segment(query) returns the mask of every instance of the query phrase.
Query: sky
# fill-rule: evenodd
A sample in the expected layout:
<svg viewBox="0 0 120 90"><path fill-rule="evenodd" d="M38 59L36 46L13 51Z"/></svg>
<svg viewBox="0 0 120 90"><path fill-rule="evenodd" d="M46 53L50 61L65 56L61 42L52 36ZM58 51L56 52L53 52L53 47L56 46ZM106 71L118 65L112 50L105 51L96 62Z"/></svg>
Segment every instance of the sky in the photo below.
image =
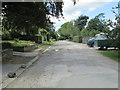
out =
<svg viewBox="0 0 120 90"><path fill-rule="evenodd" d="M118 5L118 1L120 0L98 0L100 1L96 0L78 0L77 4L75 5L74 6L72 0L63 0L64 3L63 8L63 12L64 18L65 19L61 18L59 20L55 18L51 17L51 21L52 21L56 24L54 24L56 32L60 27L60 26L66 22L77 19L79 17L77 16L84 15L89 16L89 21L92 17L93 18L100 13L105 13L105 18L108 19L112 19L114 22L115 14L111 12L112 8L113 7L114 7Z"/></svg>

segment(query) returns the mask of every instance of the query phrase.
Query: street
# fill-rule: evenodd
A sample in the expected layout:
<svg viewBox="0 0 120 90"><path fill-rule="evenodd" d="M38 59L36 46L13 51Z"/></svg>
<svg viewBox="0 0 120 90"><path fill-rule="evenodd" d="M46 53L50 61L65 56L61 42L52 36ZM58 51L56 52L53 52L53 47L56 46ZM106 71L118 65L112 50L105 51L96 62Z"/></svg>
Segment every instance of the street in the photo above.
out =
<svg viewBox="0 0 120 90"><path fill-rule="evenodd" d="M15 80L10 84L6 87L9 88L118 88L118 63L106 57L105 57L98 53L96 49L88 47L87 45L83 44L76 43L65 41L58 41L57 43L52 46L51 47L48 51L42 54L37 62L36 62L24 72Z"/></svg>

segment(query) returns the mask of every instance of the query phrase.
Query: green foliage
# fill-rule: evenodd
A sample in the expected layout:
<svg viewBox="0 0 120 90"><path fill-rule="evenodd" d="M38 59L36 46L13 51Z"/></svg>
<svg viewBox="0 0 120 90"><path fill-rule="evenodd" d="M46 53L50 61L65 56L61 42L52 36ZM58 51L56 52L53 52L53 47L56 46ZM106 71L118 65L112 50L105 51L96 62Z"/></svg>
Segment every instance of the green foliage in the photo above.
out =
<svg viewBox="0 0 120 90"><path fill-rule="evenodd" d="M112 44L116 47L120 49L120 15L117 14L115 10L111 11L115 14L115 17L117 21L117 23L110 22L110 27L111 25L112 29L114 24L114 29L108 33L109 35L109 39L112 39L113 41L113 43ZM117 7L113 7L113 9L117 9L120 8L119 4Z"/></svg>
<svg viewBox="0 0 120 90"><path fill-rule="evenodd" d="M68 39L75 42L82 42L82 37L92 37L99 33L100 33L100 31L92 29L90 30L85 29L84 26L86 25L88 17L86 16L80 16L78 19L73 22L74 21L63 23L65 24L61 25L61 27L58 31L59 35L60 35L59 39L61 40L66 39Z"/></svg>
<svg viewBox="0 0 120 90"><path fill-rule="evenodd" d="M89 36L89 31L86 29L82 29L82 31L80 33L81 36L84 37Z"/></svg>
<svg viewBox="0 0 120 90"><path fill-rule="evenodd" d="M120 26L118 24L111 32L109 35L109 39L113 41L112 43L113 45L114 46L120 49Z"/></svg>
<svg viewBox="0 0 120 90"><path fill-rule="evenodd" d="M43 40L42 44L47 45L52 45L56 43L56 41L50 41L52 42L44 41Z"/></svg>
<svg viewBox="0 0 120 90"><path fill-rule="evenodd" d="M96 30L91 30L90 32L89 30L89 35L90 37L94 37L95 35L100 33L100 31Z"/></svg>
<svg viewBox="0 0 120 90"><path fill-rule="evenodd" d="M35 34L35 36L43 36L40 34Z"/></svg>
<svg viewBox="0 0 120 90"><path fill-rule="evenodd" d="M42 36L42 41L47 41L47 35L49 35L49 32L45 29L39 29L38 34L36 35Z"/></svg>
<svg viewBox="0 0 120 90"><path fill-rule="evenodd" d="M58 40L63 40L67 39L63 36L60 36L59 38L58 36Z"/></svg>
<svg viewBox="0 0 120 90"><path fill-rule="evenodd" d="M80 32L83 28L84 28L87 22L87 20L90 18L88 16L84 16L82 15L78 17L79 18L75 20L75 26L77 26Z"/></svg>
<svg viewBox="0 0 120 90"><path fill-rule="evenodd" d="M16 43L16 40L4 40L0 42L10 43L13 44L11 45L17 47L30 46L35 44L35 42L30 41L19 40L18 39Z"/></svg>
<svg viewBox="0 0 120 90"><path fill-rule="evenodd" d="M93 37L97 34L101 32L100 31L94 30L88 31L90 30L84 29L82 29L82 31L80 33L81 36L84 37Z"/></svg>
<svg viewBox="0 0 120 90"><path fill-rule="evenodd" d="M110 51L101 51L100 53L103 55L108 57L112 59L120 62L120 51L114 50Z"/></svg>
<svg viewBox="0 0 120 90"><path fill-rule="evenodd" d="M73 39L74 42L81 43L82 42L82 38L79 36L74 36Z"/></svg>
<svg viewBox="0 0 120 90"><path fill-rule="evenodd" d="M50 17L48 16L53 16L57 18L60 18L58 17L63 16L62 11L63 2L57 2L54 1L50 2L18 2L20 3L16 2L3 2L2 5L3 8L2 9L3 20L2 23L2 29L5 30L9 31L11 29L12 31L10 33L11 36L17 36L14 38L19 38L19 34L22 35L20 34L24 35L22 34L29 36L33 36L37 34L38 34L38 30L39 28L43 28L47 30L47 32L50 32L53 27L53 22L50 21ZM49 39L48 35L47 38L48 39ZM5 34L4 36L6 36Z"/></svg>
<svg viewBox="0 0 120 90"><path fill-rule="evenodd" d="M11 37L10 32L9 31L6 31L2 32L2 38L5 39L10 39Z"/></svg>
<svg viewBox="0 0 120 90"><path fill-rule="evenodd" d="M78 35L78 31L79 32L77 27L74 26L72 20L71 22L67 22L62 25L61 26L61 27L58 31L59 36L60 34L60 39L71 39L73 36Z"/></svg>
<svg viewBox="0 0 120 90"><path fill-rule="evenodd" d="M30 3L26 2L18 2L20 3L14 2L3 2L2 5L3 9L2 7L3 10L2 10L5 17L7 17L7 19L11 26L19 28L24 28L24 27L28 28L32 26L37 26L43 28L45 28L48 23L52 23L50 21L50 17L47 17L47 15L51 15L57 17L58 19L58 17L63 15L62 12L62 6L63 2L56 2L52 1L54 2L28 2Z"/></svg>
<svg viewBox="0 0 120 90"><path fill-rule="evenodd" d="M57 32L56 32L53 30L51 30L49 35L50 37L50 39L55 39L57 41L58 40L58 36Z"/></svg>
<svg viewBox="0 0 120 90"><path fill-rule="evenodd" d="M97 30L101 32L106 32L108 29L107 25L104 19L104 13L101 13L99 14L94 18L89 21L87 26L86 29L90 31L93 30Z"/></svg>
<svg viewBox="0 0 120 90"><path fill-rule="evenodd" d="M48 34L48 31L44 29L40 29L41 36L42 34L43 36Z"/></svg>

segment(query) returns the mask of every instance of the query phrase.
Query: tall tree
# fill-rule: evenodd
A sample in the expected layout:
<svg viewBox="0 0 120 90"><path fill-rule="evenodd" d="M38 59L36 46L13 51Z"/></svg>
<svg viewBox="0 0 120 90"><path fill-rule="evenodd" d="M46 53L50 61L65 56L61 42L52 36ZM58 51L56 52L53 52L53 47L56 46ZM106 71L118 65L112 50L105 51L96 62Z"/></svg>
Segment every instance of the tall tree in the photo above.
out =
<svg viewBox="0 0 120 90"><path fill-rule="evenodd" d="M74 38L72 37L78 35L79 29L75 26L73 25L73 21L69 21L71 22L67 22L61 25L60 29L58 31L59 35L65 38L66 39Z"/></svg>
<svg viewBox="0 0 120 90"><path fill-rule="evenodd" d="M120 49L120 11L119 13L120 7L120 3L119 1L117 6L112 8L113 9L118 9L118 13L115 12L115 10L113 10L113 13L115 13L115 18L117 21L117 23L115 23L113 29L110 34L110 39L114 40L113 41L113 43L112 44L118 48ZM111 26L112 26L112 25L111 24Z"/></svg>
<svg viewBox="0 0 120 90"><path fill-rule="evenodd" d="M108 28L104 18L104 13L101 13L96 16L94 17L96 18L94 18L89 21L87 26L86 29L89 30L89 31L95 29L93 30L97 30L101 32L107 32L105 31L109 29Z"/></svg>
<svg viewBox="0 0 120 90"><path fill-rule="evenodd" d="M63 16L62 11L63 2L58 2L52 1L54 2L3 2L2 6L3 22L4 23L3 26L4 30L8 30L12 28L11 27L15 29L19 30L26 33L28 35L32 34L31 33L31 30L35 29L32 27L38 28L36 29L41 28L47 28L48 26L48 24L52 24L52 22L50 20L50 16L55 16L53 17L60 18L58 17Z"/></svg>
<svg viewBox="0 0 120 90"><path fill-rule="evenodd" d="M90 18L87 16L82 15L78 17L79 18L75 20L75 27L76 25L79 29L80 32L85 26L87 22L87 20Z"/></svg>

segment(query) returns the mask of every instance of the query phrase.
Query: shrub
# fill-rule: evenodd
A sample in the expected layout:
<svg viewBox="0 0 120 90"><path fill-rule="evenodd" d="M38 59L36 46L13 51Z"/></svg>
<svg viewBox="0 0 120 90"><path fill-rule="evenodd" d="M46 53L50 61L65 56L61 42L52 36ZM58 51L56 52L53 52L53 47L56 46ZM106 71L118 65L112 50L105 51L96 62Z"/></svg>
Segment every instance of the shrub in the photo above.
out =
<svg viewBox="0 0 120 90"><path fill-rule="evenodd" d="M66 39L62 36L58 37L58 40L64 40Z"/></svg>
<svg viewBox="0 0 120 90"><path fill-rule="evenodd" d="M81 43L82 41L82 37L78 36L74 36L73 39L74 43L75 42Z"/></svg>
<svg viewBox="0 0 120 90"><path fill-rule="evenodd" d="M3 40L7 40L11 39L11 35L10 35L9 31L4 31L2 35L2 38Z"/></svg>
<svg viewBox="0 0 120 90"><path fill-rule="evenodd" d="M2 44L2 49L7 49L12 48L12 44L8 42L1 42L0 44Z"/></svg>
<svg viewBox="0 0 120 90"><path fill-rule="evenodd" d="M2 45L4 49L5 48L9 48L9 46L12 47L10 46L14 47L17 47L30 46L35 44L35 42L29 41L18 40L17 42L14 40L5 40L0 42L4 44Z"/></svg>
<svg viewBox="0 0 120 90"><path fill-rule="evenodd" d="M115 38L113 45L118 48L120 49L120 26L116 26L116 27L113 31L113 37L111 38Z"/></svg>
<svg viewBox="0 0 120 90"><path fill-rule="evenodd" d="M82 31L80 33L81 36L84 37L94 37L95 35L100 33L100 31L96 30L93 29L89 31L90 30L84 29L82 29Z"/></svg>
<svg viewBox="0 0 120 90"><path fill-rule="evenodd" d="M43 40L42 44L47 45L52 45L56 43L56 41L50 41L52 42L44 41Z"/></svg>

